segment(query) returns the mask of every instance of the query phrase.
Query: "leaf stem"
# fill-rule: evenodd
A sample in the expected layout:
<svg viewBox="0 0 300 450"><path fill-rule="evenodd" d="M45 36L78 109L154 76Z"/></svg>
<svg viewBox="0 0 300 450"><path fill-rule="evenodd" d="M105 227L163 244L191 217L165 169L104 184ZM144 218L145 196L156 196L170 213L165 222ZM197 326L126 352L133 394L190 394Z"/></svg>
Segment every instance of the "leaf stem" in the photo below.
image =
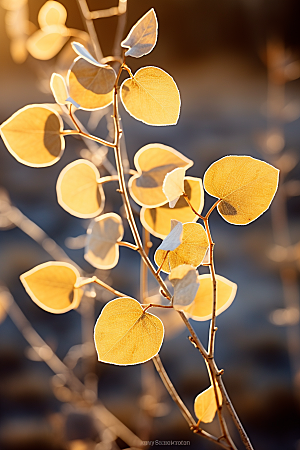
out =
<svg viewBox="0 0 300 450"><path fill-rule="evenodd" d="M116 290L99 279L95 276L93 276L75 284L74 287L76 289L80 288L93 282L101 286L109 291L118 297L127 297L129 296Z"/></svg>
<svg viewBox="0 0 300 450"><path fill-rule="evenodd" d="M203 216L196 211L192 205L189 199L187 194L185 192L182 194L188 204L192 210L200 219L204 220L204 216Z"/></svg>
<svg viewBox="0 0 300 450"><path fill-rule="evenodd" d="M117 245L127 247L132 249L133 250L138 251L138 246L134 246L136 245L123 241L119 241L121 242L117 242Z"/></svg>
<svg viewBox="0 0 300 450"><path fill-rule="evenodd" d="M165 262L170 251L167 251L162 261L162 262L158 268L156 272L158 274L159 274Z"/></svg>
<svg viewBox="0 0 300 450"><path fill-rule="evenodd" d="M145 305L144 312L146 312L149 308L153 307L173 309L173 305L168 305L154 304L150 303L150 304Z"/></svg>

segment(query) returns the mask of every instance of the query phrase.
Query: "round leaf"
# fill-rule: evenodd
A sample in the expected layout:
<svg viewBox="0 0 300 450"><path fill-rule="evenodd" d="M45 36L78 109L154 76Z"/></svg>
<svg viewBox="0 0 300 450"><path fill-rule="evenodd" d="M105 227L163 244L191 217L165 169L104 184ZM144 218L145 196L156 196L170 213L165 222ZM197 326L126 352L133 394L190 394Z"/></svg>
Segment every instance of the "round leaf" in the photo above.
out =
<svg viewBox="0 0 300 450"><path fill-rule="evenodd" d="M141 206L154 208L166 204L167 200L163 192L162 187L165 176L174 169L178 167L182 167L186 170L193 165L193 161L187 158L179 152L172 148L161 144L150 144L141 148L134 156L134 163L138 173L129 179L129 190L131 195L135 202Z"/></svg>
<svg viewBox="0 0 300 450"><path fill-rule="evenodd" d="M168 205L164 205L157 208L142 208L140 214L141 223L150 233L159 238L163 239L170 233L170 224L172 219L182 222L195 222L198 220L198 216L193 212L183 197L181 197L174 208L172 210ZM202 181L200 178L186 177L184 183L184 189L191 203L197 212L201 214L204 204L204 194L202 185Z"/></svg>
<svg viewBox="0 0 300 450"><path fill-rule="evenodd" d="M122 48L129 48L124 55L128 56L137 57L135 58L141 57L151 52L155 45L157 40L158 26L157 18L154 9L152 8L133 26L128 35L121 43Z"/></svg>
<svg viewBox="0 0 300 450"><path fill-rule="evenodd" d="M176 124L178 120L180 111L180 95L175 82L171 76L160 68L154 67L144 67L137 71L133 78L127 79L122 83L121 90L121 99L124 106L128 113L136 119L141 121L149 125L169 125Z"/></svg>
<svg viewBox="0 0 300 450"><path fill-rule="evenodd" d="M207 235L202 225L195 223L185 223L183 226L182 243L174 250L168 252L164 250L157 249L154 257L156 264L160 267L163 262L162 271L169 273L176 267L185 264L190 265L197 268L201 263L209 246Z"/></svg>
<svg viewBox="0 0 300 450"><path fill-rule="evenodd" d="M67 99L69 95L68 94L67 87L64 79L60 74L54 73L53 73L51 77L50 83L50 87L53 94L55 100L57 104L63 105L65 104Z"/></svg>
<svg viewBox="0 0 300 450"><path fill-rule="evenodd" d="M56 187L58 203L68 212L76 217L85 218L91 218L95 217L101 213L104 207L104 194L102 186L98 185L97 181L100 177L99 171L94 164L89 161L81 159L73 162L66 166L61 172L58 178Z"/></svg>
<svg viewBox="0 0 300 450"><path fill-rule="evenodd" d="M205 189L209 194L222 200L218 206L218 211L223 218L228 222L238 225L245 225L255 220L264 212L268 209L278 187L279 170L267 163L253 158L249 156L227 156L217 161L210 166L205 173L204 182Z"/></svg>
<svg viewBox="0 0 300 450"><path fill-rule="evenodd" d="M63 129L63 124L59 114L55 111L42 105L28 105L15 113L6 121L1 125L0 129L2 138L9 152L20 162L28 166L35 167L44 167L52 165L60 159L65 146L65 142L61 133Z"/></svg>
<svg viewBox="0 0 300 450"><path fill-rule="evenodd" d="M201 422L208 423L212 422L214 418L217 411L217 405L214 388L215 387L211 386L210 387L198 395L195 400L194 405L194 410L197 417ZM219 387L217 386L218 399L220 404L222 404L222 395Z"/></svg>
<svg viewBox="0 0 300 450"><path fill-rule="evenodd" d="M114 213L108 213L98 217L92 221L87 231L87 240L84 257L90 264L99 269L111 269L117 265L119 258L119 245L116 243L122 240L124 234L124 230L121 217Z"/></svg>
<svg viewBox="0 0 300 450"><path fill-rule="evenodd" d="M125 297L116 299L108 303L103 309L96 323L94 337L99 361L119 365L132 365L142 363L154 357L159 351L163 340L164 332L164 328L160 319L150 313L144 312L139 302L129 297Z"/></svg>
<svg viewBox="0 0 300 450"><path fill-rule="evenodd" d="M194 299L196 295L199 288L198 272L193 266L189 265L180 265L173 269L172 270L169 276L169 279L174 288L173 305L175 309L183 309L184 306L188 306Z"/></svg>
<svg viewBox="0 0 300 450"><path fill-rule="evenodd" d="M173 209L177 202L184 191L184 186L185 168L177 168L167 174L164 180L162 189L169 202L169 207Z"/></svg>
<svg viewBox="0 0 300 450"><path fill-rule="evenodd" d="M193 302L188 306L184 308L189 317L194 320L201 321L210 320L212 316L213 300L213 289L211 276L208 274L198 276L198 280L200 283L200 287ZM219 275L216 275L217 290L216 309L216 315L218 315L225 311L232 303L236 295L237 285L229 280Z"/></svg>
<svg viewBox="0 0 300 450"><path fill-rule="evenodd" d="M78 270L70 264L62 262L48 262L39 265L20 276L21 281L28 294L35 303L43 309L52 313L64 313L70 310L78 307L80 300L80 291L74 288L78 277L80 277Z"/></svg>
<svg viewBox="0 0 300 450"><path fill-rule="evenodd" d="M41 28L53 25L64 25L66 21L67 17L67 11L65 7L60 3L56 1L47 1L41 8L38 15L38 21Z"/></svg>
<svg viewBox="0 0 300 450"><path fill-rule="evenodd" d="M27 43L27 49L30 54L35 58L41 60L48 60L54 57L62 48L65 44L69 38L69 34L67 28L61 25L52 25L36 31L28 38Z"/></svg>
<svg viewBox="0 0 300 450"><path fill-rule="evenodd" d="M100 66L92 64L85 59L79 57L75 59L68 73L68 80L70 96L85 110L91 110L103 108L110 104L113 99L113 89L116 78L115 71L109 66Z"/></svg>

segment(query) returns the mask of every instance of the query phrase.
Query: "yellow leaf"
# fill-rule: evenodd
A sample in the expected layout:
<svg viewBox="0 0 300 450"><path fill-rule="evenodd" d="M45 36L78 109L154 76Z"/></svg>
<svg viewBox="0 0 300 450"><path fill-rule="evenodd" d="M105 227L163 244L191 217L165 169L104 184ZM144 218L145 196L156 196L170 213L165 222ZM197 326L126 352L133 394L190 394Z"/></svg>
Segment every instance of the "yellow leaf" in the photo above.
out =
<svg viewBox="0 0 300 450"><path fill-rule="evenodd" d="M207 235L202 225L198 223L184 223L183 226L182 243L174 250L168 252L164 250L157 249L154 257L156 264L160 267L163 262L162 271L169 273L176 267L185 264L190 265L197 268L201 263L209 246Z"/></svg>
<svg viewBox="0 0 300 450"><path fill-rule="evenodd" d="M171 125L177 123L180 111L180 95L175 82L171 76L160 68L154 67L143 67L135 73L134 78L127 79L122 83L121 90L121 99L124 106L128 113L136 119L141 121L149 125Z"/></svg>
<svg viewBox="0 0 300 450"><path fill-rule="evenodd" d="M131 195L135 202L141 206L154 208L166 204L167 200L162 190L163 181L167 173L178 167L182 167L186 170L193 165L193 161L187 158L179 152L172 148L161 144L148 144L140 149L134 156L134 165L139 173L130 178L129 183L129 190Z"/></svg>
<svg viewBox="0 0 300 450"><path fill-rule="evenodd" d="M13 9L6 12L5 17L5 26L7 34L10 39L10 50L12 57L15 62L19 64L23 63L26 59L28 54L26 44L28 37L29 33L28 16L29 16L28 5L24 4L20 4L19 6Z"/></svg>
<svg viewBox="0 0 300 450"><path fill-rule="evenodd" d="M163 239L170 233L170 226L171 218L181 222L193 222L198 220L198 217L190 208L182 196L172 210L168 205L164 205L157 208L142 208L140 214L141 223L150 233L159 238ZM185 192L196 211L201 214L204 204L204 193L202 185L202 181L200 178L186 177L184 183Z"/></svg>
<svg viewBox="0 0 300 450"><path fill-rule="evenodd" d="M53 25L64 25L66 21L67 17L67 11L64 6L60 3L56 1L47 1L41 8L38 15L38 21L41 28Z"/></svg>
<svg viewBox="0 0 300 450"><path fill-rule="evenodd" d="M64 78L60 75L56 73L53 73L51 77L50 83L50 87L53 94L55 100L58 104L63 105L66 103L66 99L68 98L68 93L66 84Z"/></svg>
<svg viewBox="0 0 300 450"><path fill-rule="evenodd" d="M70 264L62 262L48 262L39 265L20 276L21 281L28 294L35 303L43 309L52 313L64 313L70 310L78 307L80 300L80 291L74 288L77 279L80 275L77 269Z"/></svg>
<svg viewBox="0 0 300 450"><path fill-rule="evenodd" d="M133 26L128 35L121 43L122 48L130 48L126 51L125 56L130 56L138 58L143 56L151 52L155 45L157 40L158 26L157 18L154 9L152 8Z"/></svg>
<svg viewBox="0 0 300 450"><path fill-rule="evenodd" d="M201 422L208 423L212 422L214 418L217 411L217 404L213 385L198 395L195 400L194 405L194 410L197 417ZM217 385L217 389L219 404L222 404L222 395L219 387Z"/></svg>
<svg viewBox="0 0 300 450"><path fill-rule="evenodd" d="M132 365L142 363L152 358L159 352L163 340L164 332L164 328L160 319L150 313L144 312L139 302L129 297L125 297L116 299L108 303L103 309L99 317L95 326L95 333L94 337L99 361L105 362L118 365Z"/></svg>
<svg viewBox="0 0 300 450"><path fill-rule="evenodd" d="M184 194L184 188L185 168L177 168L167 174L164 180L162 189L169 202L169 207L173 209L183 192Z"/></svg>
<svg viewBox="0 0 300 450"><path fill-rule="evenodd" d="M108 67L107 65L99 63L90 53L84 46L84 45L78 42L72 42L71 45L73 49L77 54L79 56L84 59L88 62L99 67Z"/></svg>
<svg viewBox="0 0 300 450"><path fill-rule="evenodd" d="M61 25L51 25L37 31L30 36L27 41L27 49L30 54L35 58L41 60L48 60L54 57L62 48L65 44L69 38L69 34L67 28Z"/></svg>
<svg viewBox="0 0 300 450"><path fill-rule="evenodd" d="M114 213L109 213L102 215L93 220L87 231L87 240L84 257L90 264L99 269L111 269L117 265L119 258L119 245L116 243L122 240L124 234L124 230L121 217Z"/></svg>
<svg viewBox="0 0 300 450"><path fill-rule="evenodd" d="M194 299L197 293L199 286L198 272L193 266L184 264L176 267L172 269L170 274L169 279L174 288L173 305L175 309L183 309L184 306L188 306Z"/></svg>
<svg viewBox="0 0 300 450"><path fill-rule="evenodd" d="M52 109L41 105L28 105L15 113L6 121L1 125L0 129L2 138L9 152L20 162L28 166L35 167L44 167L52 165L60 159L65 146L65 142L61 133L63 129L63 123L58 113Z"/></svg>
<svg viewBox="0 0 300 450"><path fill-rule="evenodd" d="M113 89L116 78L115 71L108 65L104 66L100 65L92 64L85 59L79 57L75 59L68 73L68 80L70 95L84 110L91 110L103 108L110 104L113 99Z"/></svg>
<svg viewBox="0 0 300 450"><path fill-rule="evenodd" d="M249 223L258 218L261 214L267 210L276 192L278 186L279 170L265 162L253 158L249 156L227 156L217 161L210 166L205 173L204 182L205 189L209 194L222 200L218 206L218 211L223 218L230 223L238 225L244 225Z"/></svg>
<svg viewBox="0 0 300 450"><path fill-rule="evenodd" d="M212 316L213 300L213 289L211 276L208 274L198 276L198 280L200 283L200 287L193 302L188 306L184 308L189 317L190 317L194 320L201 321L210 320ZM235 297L237 289L237 285L229 280L219 275L216 275L217 288L216 311L216 315L218 315L225 311L231 304Z"/></svg>
<svg viewBox="0 0 300 450"><path fill-rule="evenodd" d="M102 186L98 185L97 181L100 177L99 171L94 164L86 160L80 159L68 164L61 172L58 178L56 187L58 203L68 212L76 217L85 218L91 218L95 217L101 213L104 207L104 202L105 198Z"/></svg>

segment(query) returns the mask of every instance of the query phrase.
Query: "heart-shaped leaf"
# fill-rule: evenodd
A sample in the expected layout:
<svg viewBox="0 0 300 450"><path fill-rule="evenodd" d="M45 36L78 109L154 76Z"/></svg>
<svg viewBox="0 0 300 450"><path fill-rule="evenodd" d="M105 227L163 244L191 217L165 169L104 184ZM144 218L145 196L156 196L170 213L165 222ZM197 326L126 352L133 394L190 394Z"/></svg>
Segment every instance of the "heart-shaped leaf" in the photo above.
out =
<svg viewBox="0 0 300 450"><path fill-rule="evenodd" d="M65 44L69 38L69 34L68 30L65 26L61 25L52 25L36 31L28 38L27 43L27 49L30 54L35 58L41 60L48 60L54 57L62 48Z"/></svg>
<svg viewBox="0 0 300 450"><path fill-rule="evenodd" d="M93 266L100 269L111 269L117 265L119 258L119 245L116 243L122 240L124 234L124 230L121 217L114 213L107 213L98 217L92 221L87 231L87 242L86 242L84 258Z"/></svg>
<svg viewBox="0 0 300 450"><path fill-rule="evenodd" d="M99 317L95 326L94 338L99 361L119 365L132 365L142 363L152 358L159 352L163 340L164 332L164 328L160 319L150 313L144 312L139 302L129 297L123 297L109 302L103 309Z"/></svg>
<svg viewBox="0 0 300 450"><path fill-rule="evenodd" d="M170 271L169 279L174 288L173 305L175 309L182 309L192 303L196 295L199 288L198 272L193 266L189 265L180 265Z"/></svg>
<svg viewBox="0 0 300 450"><path fill-rule="evenodd" d="M122 48L126 48L130 49L126 51L125 56L131 56L136 58L141 57L151 52L155 45L157 40L158 26L157 18L154 9L152 8L133 26L128 35L121 43Z"/></svg>
<svg viewBox="0 0 300 450"><path fill-rule="evenodd" d="M200 422L208 423L212 422L214 418L217 411L217 405L214 388L215 387L211 386L210 387L198 395L195 400L194 405L195 416L196 415ZM222 403L222 395L219 387L217 385L218 400L220 405Z"/></svg>
<svg viewBox="0 0 300 450"><path fill-rule="evenodd" d="M53 25L65 25L67 17L67 11L65 7L60 3L56 1L47 1L41 8L38 15L38 22L41 28Z"/></svg>
<svg viewBox="0 0 300 450"><path fill-rule="evenodd" d="M184 188L185 168L177 168L167 174L164 180L162 188L165 195L169 202L169 207L174 208L181 195L184 193Z"/></svg>

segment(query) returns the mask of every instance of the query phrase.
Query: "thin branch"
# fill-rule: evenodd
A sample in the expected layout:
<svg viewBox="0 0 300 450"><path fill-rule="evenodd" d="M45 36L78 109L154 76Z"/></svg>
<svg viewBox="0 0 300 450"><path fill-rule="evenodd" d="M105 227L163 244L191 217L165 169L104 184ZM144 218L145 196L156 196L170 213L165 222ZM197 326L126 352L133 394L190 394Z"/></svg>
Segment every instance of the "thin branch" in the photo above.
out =
<svg viewBox="0 0 300 450"><path fill-rule="evenodd" d="M192 210L200 219L204 220L204 217L195 210L190 201L186 193L184 193L182 194L184 198Z"/></svg>
<svg viewBox="0 0 300 450"><path fill-rule="evenodd" d="M91 42L93 46L97 60L99 61L103 58L103 54L100 46L97 34L95 28L94 23L91 16L91 13L88 7L87 2L86 0L77 0L81 14L83 17L86 28L91 40Z"/></svg>
<svg viewBox="0 0 300 450"><path fill-rule="evenodd" d="M126 247L136 251L138 251L138 246L134 246L136 245L123 241L118 242L116 243L117 245Z"/></svg>
<svg viewBox="0 0 300 450"><path fill-rule="evenodd" d="M127 0L119 0L119 3L117 7L112 7L107 9L95 11L90 12L90 16L89 17L94 20L96 19L122 15L126 12L127 6Z"/></svg>
<svg viewBox="0 0 300 450"><path fill-rule="evenodd" d="M127 297L129 296L116 290L99 279L95 276L93 276L75 284L74 288L77 289L82 287L91 283L95 283L106 289L118 297Z"/></svg>

